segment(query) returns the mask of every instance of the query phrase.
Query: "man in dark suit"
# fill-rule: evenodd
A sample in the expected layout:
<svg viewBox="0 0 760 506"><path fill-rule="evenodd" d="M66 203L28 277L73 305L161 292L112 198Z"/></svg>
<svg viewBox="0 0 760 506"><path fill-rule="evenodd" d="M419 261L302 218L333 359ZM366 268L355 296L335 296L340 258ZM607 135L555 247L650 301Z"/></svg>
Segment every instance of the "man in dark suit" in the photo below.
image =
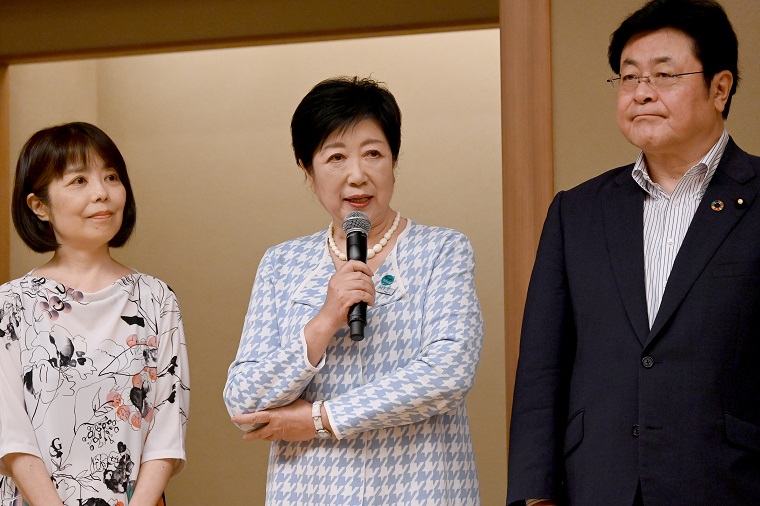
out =
<svg viewBox="0 0 760 506"><path fill-rule="evenodd" d="M738 80L736 36L722 8L712 0L652 0L622 23L610 41L609 62L616 75L610 82L617 90L617 121L623 136L642 151L635 164L617 168L556 196L548 212L530 284L524 316L511 426L507 504L554 504L587 506L672 505L760 505L760 201L760 159L741 151L723 127Z"/></svg>

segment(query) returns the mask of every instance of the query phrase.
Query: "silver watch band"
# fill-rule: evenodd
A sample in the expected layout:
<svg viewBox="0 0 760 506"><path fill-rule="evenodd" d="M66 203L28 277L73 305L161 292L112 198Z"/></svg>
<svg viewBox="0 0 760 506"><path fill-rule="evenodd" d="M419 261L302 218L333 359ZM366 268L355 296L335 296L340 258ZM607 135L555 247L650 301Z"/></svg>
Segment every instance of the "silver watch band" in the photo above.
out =
<svg viewBox="0 0 760 506"><path fill-rule="evenodd" d="M312 418L314 422L315 429L317 437L321 439L326 439L332 436L330 432L325 428L322 420L321 409L324 402L323 400L317 400L312 405Z"/></svg>
<svg viewBox="0 0 760 506"><path fill-rule="evenodd" d="M315 425L315 429L318 431L324 429L324 426L322 422L321 409L322 405L324 401L319 399L312 404L312 417Z"/></svg>

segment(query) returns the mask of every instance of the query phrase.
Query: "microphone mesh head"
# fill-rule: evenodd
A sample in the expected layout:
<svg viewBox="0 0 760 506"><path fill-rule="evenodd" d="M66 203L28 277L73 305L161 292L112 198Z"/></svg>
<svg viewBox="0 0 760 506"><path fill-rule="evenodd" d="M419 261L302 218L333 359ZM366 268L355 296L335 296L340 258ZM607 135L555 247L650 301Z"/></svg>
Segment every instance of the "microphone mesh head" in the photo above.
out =
<svg viewBox="0 0 760 506"><path fill-rule="evenodd" d="M353 231L359 231L368 236L371 226L371 221L365 213L358 211L352 211L346 215L342 226L346 235Z"/></svg>

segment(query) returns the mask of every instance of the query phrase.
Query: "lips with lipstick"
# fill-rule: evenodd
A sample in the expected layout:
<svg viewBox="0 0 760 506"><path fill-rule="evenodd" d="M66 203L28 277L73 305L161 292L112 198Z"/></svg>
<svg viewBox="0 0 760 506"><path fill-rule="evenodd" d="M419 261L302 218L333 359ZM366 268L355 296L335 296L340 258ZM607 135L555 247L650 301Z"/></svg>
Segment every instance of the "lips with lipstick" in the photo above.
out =
<svg viewBox="0 0 760 506"><path fill-rule="evenodd" d="M360 195L355 195L344 199L346 202L354 207L364 207L372 200L372 196L364 194Z"/></svg>

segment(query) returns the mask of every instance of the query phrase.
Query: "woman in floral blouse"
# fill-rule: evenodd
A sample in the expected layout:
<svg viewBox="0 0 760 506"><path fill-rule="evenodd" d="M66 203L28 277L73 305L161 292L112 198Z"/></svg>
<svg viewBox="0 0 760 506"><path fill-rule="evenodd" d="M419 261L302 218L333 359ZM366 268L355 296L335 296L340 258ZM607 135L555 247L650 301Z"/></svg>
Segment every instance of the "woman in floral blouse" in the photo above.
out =
<svg viewBox="0 0 760 506"><path fill-rule="evenodd" d="M53 252L51 260L20 278L0 285L0 475L1 505L131 506L160 504L167 481L184 466L185 458L185 431L189 406L189 381L182 319L174 292L160 280L120 264L110 256L110 248L125 245L135 225L136 208L123 157L110 138L98 128L86 123L71 123L38 131L28 140L19 157L12 200L12 215L15 227L26 244L36 252Z"/></svg>

